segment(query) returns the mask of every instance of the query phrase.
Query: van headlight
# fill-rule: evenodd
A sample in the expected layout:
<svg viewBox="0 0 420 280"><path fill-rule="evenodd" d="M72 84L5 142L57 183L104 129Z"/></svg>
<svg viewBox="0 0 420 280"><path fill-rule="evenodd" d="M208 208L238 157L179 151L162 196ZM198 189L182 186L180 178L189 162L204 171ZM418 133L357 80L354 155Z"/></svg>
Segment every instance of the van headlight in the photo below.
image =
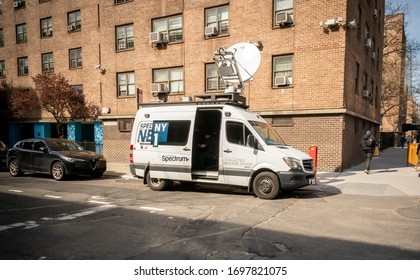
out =
<svg viewBox="0 0 420 280"><path fill-rule="evenodd" d="M290 157L287 157L283 158L283 159L288 166L293 170L302 170L302 168L299 160L295 158Z"/></svg>

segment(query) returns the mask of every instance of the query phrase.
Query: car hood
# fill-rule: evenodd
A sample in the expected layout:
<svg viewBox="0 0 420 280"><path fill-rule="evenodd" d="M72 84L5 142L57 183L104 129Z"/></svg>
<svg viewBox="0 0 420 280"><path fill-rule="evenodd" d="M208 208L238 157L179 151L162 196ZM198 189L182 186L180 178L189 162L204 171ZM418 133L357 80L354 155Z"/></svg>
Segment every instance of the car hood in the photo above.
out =
<svg viewBox="0 0 420 280"><path fill-rule="evenodd" d="M103 157L102 155L91 151L83 150L75 150L73 151L53 151L53 153L74 158L76 158L88 160L93 160L93 159L97 160Z"/></svg>

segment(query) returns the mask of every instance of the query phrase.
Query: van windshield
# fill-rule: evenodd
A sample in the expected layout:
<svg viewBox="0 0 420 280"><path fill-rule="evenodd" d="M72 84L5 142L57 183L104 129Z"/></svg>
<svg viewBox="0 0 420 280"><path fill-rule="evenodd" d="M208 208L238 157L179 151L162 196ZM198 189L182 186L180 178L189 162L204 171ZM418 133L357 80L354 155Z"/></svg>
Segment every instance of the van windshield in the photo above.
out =
<svg viewBox="0 0 420 280"><path fill-rule="evenodd" d="M285 143L273 128L266 123L265 122L249 121L249 122L254 129L265 142L268 145L286 145Z"/></svg>

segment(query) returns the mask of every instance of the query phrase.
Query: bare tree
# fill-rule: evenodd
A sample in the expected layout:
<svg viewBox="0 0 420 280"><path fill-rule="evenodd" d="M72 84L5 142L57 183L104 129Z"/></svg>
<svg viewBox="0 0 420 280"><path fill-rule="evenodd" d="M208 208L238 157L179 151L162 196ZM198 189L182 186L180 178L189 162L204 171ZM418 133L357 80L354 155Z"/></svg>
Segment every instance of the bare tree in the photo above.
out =
<svg viewBox="0 0 420 280"><path fill-rule="evenodd" d="M99 114L99 107L91 103L87 103L83 94L73 91L68 81L61 73L55 73L49 72L40 74L32 78L35 84L35 89L28 89L12 88L9 100L10 108L16 117L20 117L24 116L29 112L35 110L44 110L52 115L56 122L57 133L60 137L64 137L64 123L69 120L96 119Z"/></svg>
<svg viewBox="0 0 420 280"><path fill-rule="evenodd" d="M386 13L384 25L384 40L383 61L382 86L381 109L381 116L388 119L390 123L394 123L394 132L400 131L402 123L405 122L407 109L408 95L412 90L407 88L407 82L408 67L409 63L407 63L408 53L412 58L420 49L420 43L413 39L406 38L405 34L405 30L408 23L405 19L405 15L409 14L408 5L396 4L386 1L385 5Z"/></svg>

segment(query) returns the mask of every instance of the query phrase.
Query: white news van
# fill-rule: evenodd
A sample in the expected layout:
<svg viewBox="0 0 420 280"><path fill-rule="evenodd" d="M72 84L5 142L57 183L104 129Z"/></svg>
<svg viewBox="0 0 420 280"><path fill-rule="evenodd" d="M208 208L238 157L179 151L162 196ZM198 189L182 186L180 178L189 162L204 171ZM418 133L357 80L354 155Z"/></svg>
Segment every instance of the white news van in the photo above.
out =
<svg viewBox="0 0 420 280"><path fill-rule="evenodd" d="M131 138L130 170L133 175L143 179L152 190L161 191L175 181L188 184L197 183L232 185L243 187L263 199L273 199L284 190L294 190L315 183L315 172L313 166L313 159L305 153L286 145L280 137L269 125L266 121L256 114L248 111L245 106L236 100L235 94L199 95L203 100L199 101L156 103L142 104L136 115ZM211 136L213 140L212 144L204 144Z"/></svg>

